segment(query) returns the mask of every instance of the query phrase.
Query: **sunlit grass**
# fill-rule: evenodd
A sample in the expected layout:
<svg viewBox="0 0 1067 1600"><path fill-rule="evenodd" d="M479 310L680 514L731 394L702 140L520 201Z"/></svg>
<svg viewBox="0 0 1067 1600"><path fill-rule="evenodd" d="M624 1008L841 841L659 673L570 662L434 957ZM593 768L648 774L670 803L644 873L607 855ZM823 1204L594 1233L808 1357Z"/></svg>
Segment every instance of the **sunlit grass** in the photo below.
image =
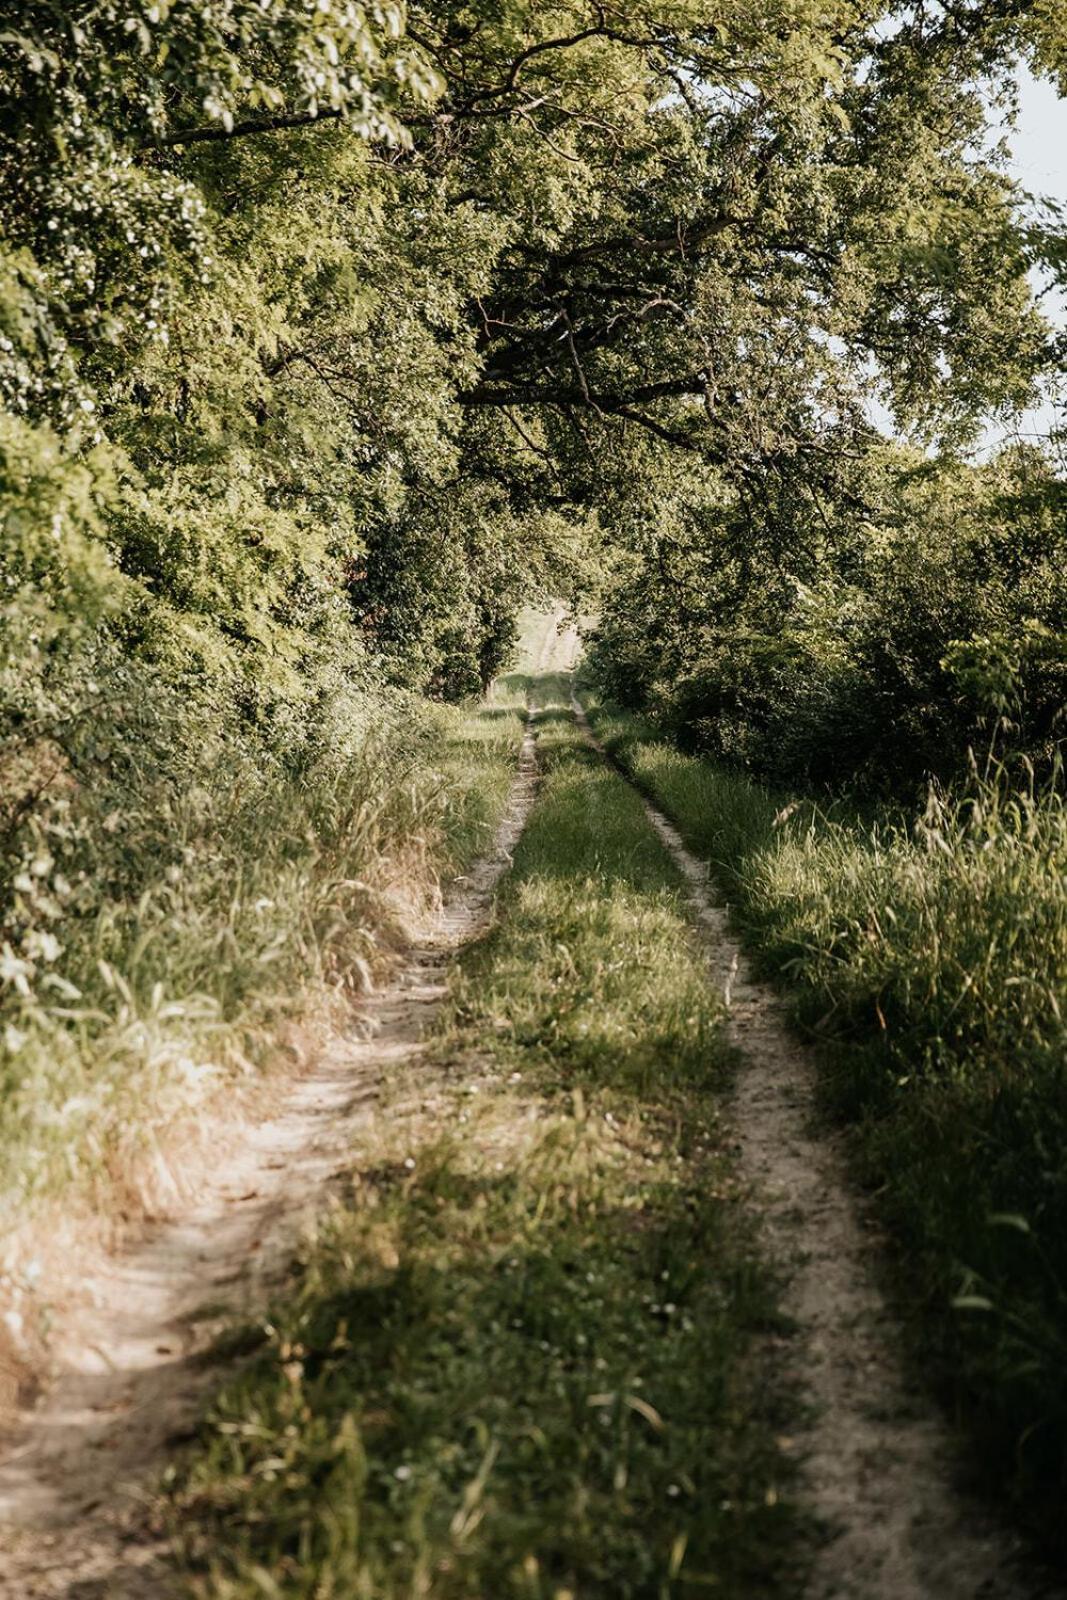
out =
<svg viewBox="0 0 1067 1600"><path fill-rule="evenodd" d="M0 1103L0 1193L8 1222L23 1224L40 1201L61 1195L128 1208L166 1198L166 1141L179 1123L194 1122L217 1093L285 1060L283 1025L313 1012L338 993L357 991L387 964L406 922L431 906L440 885L486 848L507 798L521 732L521 694L500 692L485 707L447 708L365 694L340 697L316 749L298 769L204 734L189 781L145 779L84 796L26 842L26 868L14 878L25 921L40 920L44 956L21 972L7 959Z"/></svg>
<svg viewBox="0 0 1067 1600"><path fill-rule="evenodd" d="M540 690L543 790L502 891L496 928L464 958L429 1056L386 1093L372 1148L359 1151L356 1184L308 1250L299 1285L272 1317L251 1367L217 1401L196 1453L171 1484L172 1505L200 1574L195 1592L213 1599L434 1596L434 1600L646 1600L708 1592L736 1598L796 1594L788 1468L777 1448L782 1394L754 1369L753 1340L774 1323L774 1305L735 1188L715 1106L729 1073L717 1008L674 870L648 827L636 796L582 744L561 701L566 686L549 680Z"/></svg>

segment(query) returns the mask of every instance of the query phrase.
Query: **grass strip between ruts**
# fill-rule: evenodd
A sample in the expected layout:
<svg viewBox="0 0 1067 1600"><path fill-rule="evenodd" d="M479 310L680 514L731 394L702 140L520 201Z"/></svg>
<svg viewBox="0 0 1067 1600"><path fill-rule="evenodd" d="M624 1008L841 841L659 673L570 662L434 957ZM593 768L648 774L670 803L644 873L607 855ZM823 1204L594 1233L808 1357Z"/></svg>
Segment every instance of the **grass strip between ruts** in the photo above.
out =
<svg viewBox="0 0 1067 1600"><path fill-rule="evenodd" d="M638 798L578 738L560 679L538 683L543 789L501 891L496 927L464 957L426 1055L386 1088L372 1148L356 1151L351 1192L321 1224L290 1294L263 1328L249 1365L216 1399L197 1447L168 1484L200 1595L229 1600L255 1596L534 1600L796 1593L796 1517L790 1505L783 1397L756 1371L755 1346L775 1324L773 1292L757 1259L715 1108L730 1071L718 1013L673 867L647 825Z"/></svg>

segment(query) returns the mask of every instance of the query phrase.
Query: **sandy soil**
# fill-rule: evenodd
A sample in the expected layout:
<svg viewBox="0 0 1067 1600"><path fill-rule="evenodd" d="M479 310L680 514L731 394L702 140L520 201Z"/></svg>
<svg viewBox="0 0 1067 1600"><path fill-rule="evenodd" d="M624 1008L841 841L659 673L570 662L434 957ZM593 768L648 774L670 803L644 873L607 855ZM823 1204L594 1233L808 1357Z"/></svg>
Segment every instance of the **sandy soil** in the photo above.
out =
<svg viewBox="0 0 1067 1600"><path fill-rule="evenodd" d="M811 1402L811 1420L795 1443L803 1454L806 1497L826 1533L816 1553L809 1600L1016 1600L1036 1592L1035 1582L1024 1579L1011 1537L984 1521L982 1514L954 1485L956 1463L946 1429L927 1398L908 1383L899 1363L902 1336L874 1275L880 1244L848 1179L838 1142L813 1116L815 1069L810 1055L788 1030L773 992L754 980L704 866L688 851L669 820L645 799L647 816L685 878L695 919L706 932L711 978L726 1000L729 1035L742 1054L732 1115L742 1170L763 1216L766 1247L787 1276L783 1307L796 1332L775 1348ZM607 758L575 698L574 712L589 741ZM1063 1593L1040 1584L1044 1595Z"/></svg>
<svg viewBox="0 0 1067 1600"><path fill-rule="evenodd" d="M448 968L458 949L481 930L489 914L493 892L532 805L537 778L533 722L527 726L517 776L492 850L451 893L432 933L411 948L395 981L364 1004L348 1031L334 1035L270 1119L251 1127L210 1175L194 1201L99 1266L94 1281L78 1285L88 1306L60 1330L56 1348L57 1376L34 1411L21 1418L0 1458L0 1597L15 1600L162 1600L172 1591L163 1539L146 1526L142 1486L189 1430L216 1375L200 1358L223 1321L262 1305L269 1287L280 1280L302 1229L328 1200L331 1181L351 1172L361 1135L374 1115L379 1086L418 1055L427 1022L445 994ZM555 643L549 632L542 654Z"/></svg>

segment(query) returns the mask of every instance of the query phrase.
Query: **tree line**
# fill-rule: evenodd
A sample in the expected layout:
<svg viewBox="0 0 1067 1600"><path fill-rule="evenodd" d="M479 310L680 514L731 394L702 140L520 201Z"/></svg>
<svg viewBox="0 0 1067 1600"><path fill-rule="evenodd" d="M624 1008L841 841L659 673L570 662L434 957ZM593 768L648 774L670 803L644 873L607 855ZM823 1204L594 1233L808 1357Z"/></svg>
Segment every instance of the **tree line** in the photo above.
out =
<svg viewBox="0 0 1067 1600"><path fill-rule="evenodd" d="M166 763L170 720L195 700L271 739L302 720L338 673L453 698L484 686L506 659L523 595L552 588L600 609L599 670L617 697L660 715L678 736L773 776L867 780L944 768L996 718L1012 720L1018 744L1049 756L1065 691L1062 484L1049 453L1015 447L980 465L967 456L989 417L1017 412L1062 362L1061 339L1041 316L1027 273L1060 264L1061 239L1026 213L988 134L991 103L1010 101L1015 62L1055 76L1065 65L1062 8L1026 2L871 4L856 0L358 5L349 0L153 0L129 3L17 4L0 35L0 491L3 577L0 712L9 828L36 803L43 768L83 771L150 745Z"/></svg>

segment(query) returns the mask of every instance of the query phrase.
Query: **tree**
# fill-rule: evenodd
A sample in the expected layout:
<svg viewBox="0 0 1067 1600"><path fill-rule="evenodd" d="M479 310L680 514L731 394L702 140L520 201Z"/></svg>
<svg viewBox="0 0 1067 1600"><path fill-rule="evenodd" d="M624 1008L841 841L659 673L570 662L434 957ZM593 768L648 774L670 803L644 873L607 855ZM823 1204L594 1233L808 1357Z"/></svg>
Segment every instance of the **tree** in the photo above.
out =
<svg viewBox="0 0 1067 1600"><path fill-rule="evenodd" d="M13 498L4 551L12 607L50 593L55 637L122 614L129 647L189 670L299 693L302 660L327 634L353 660L380 657L403 682L450 694L479 680L497 657L525 582L571 573L574 529L599 526L639 555L662 528L661 502L710 530L708 549L734 596L761 567L807 571L829 540L847 553L871 511L869 396L881 392L901 423L946 446L967 438L986 409L1020 403L1049 351L1025 283L1029 244L1014 215L1010 186L975 143L984 116L975 74L1049 42L1026 6L924 8L768 0L709 9L684 0L413 6L408 10L214 0L98 10L37 2L0 41L0 163L4 244L0 383L9 409L7 470ZM27 484L49 480L53 522L17 511Z"/></svg>

